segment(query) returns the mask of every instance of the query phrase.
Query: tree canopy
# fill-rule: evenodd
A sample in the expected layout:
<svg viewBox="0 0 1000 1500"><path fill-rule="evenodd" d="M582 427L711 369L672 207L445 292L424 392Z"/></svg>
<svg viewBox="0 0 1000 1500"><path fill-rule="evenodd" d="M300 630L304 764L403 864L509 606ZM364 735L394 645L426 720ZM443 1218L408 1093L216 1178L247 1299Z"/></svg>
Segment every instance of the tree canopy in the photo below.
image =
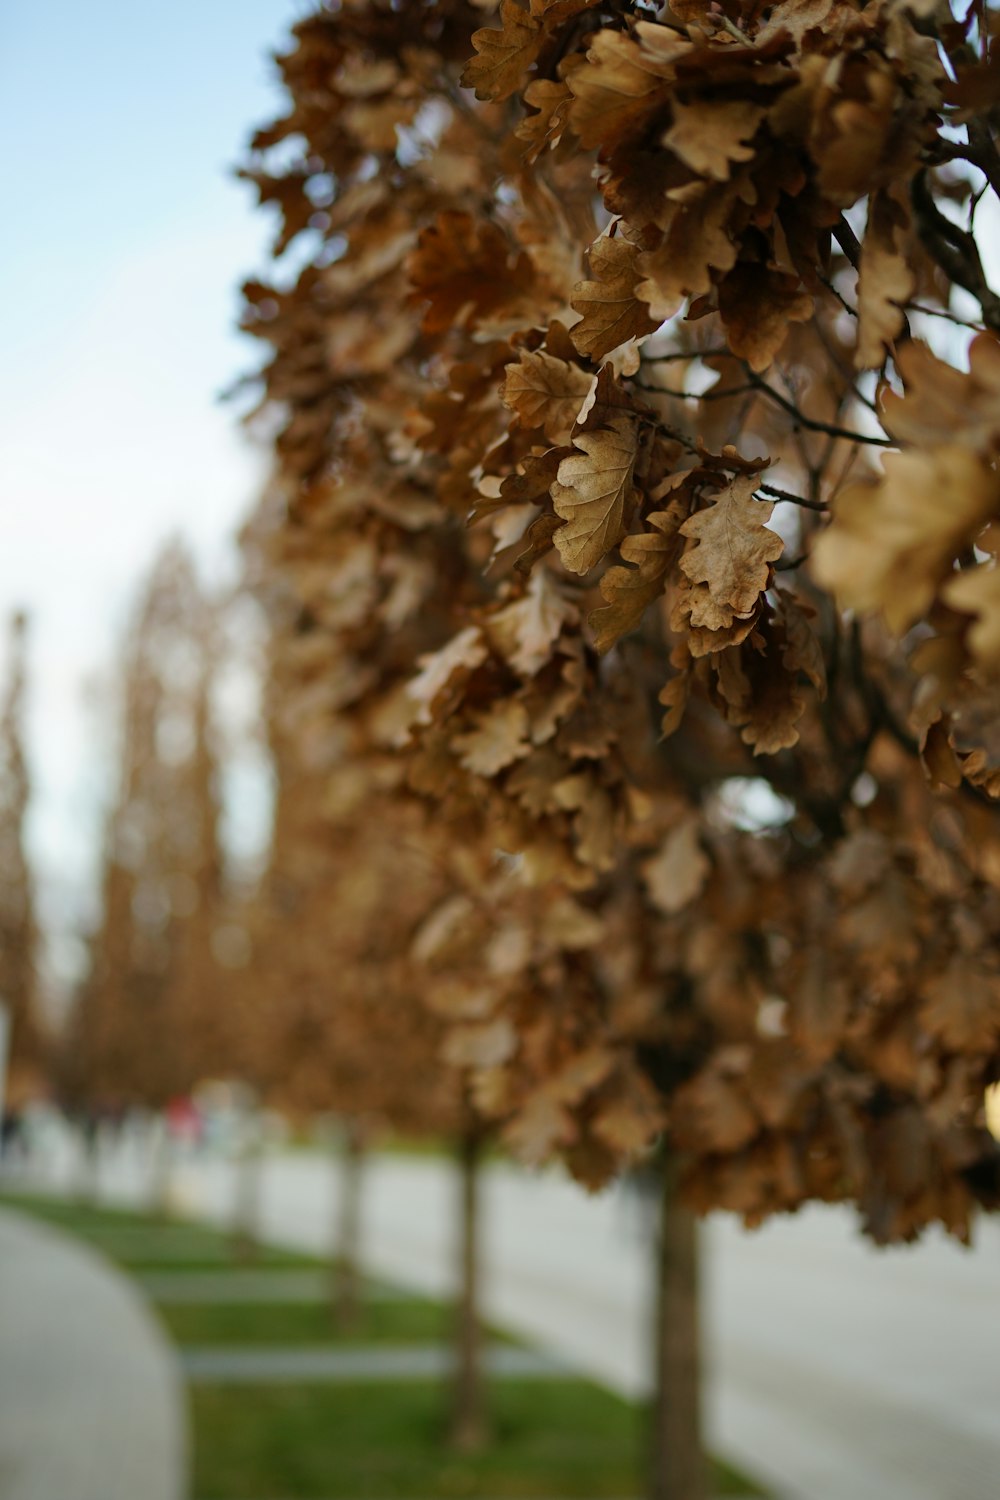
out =
<svg viewBox="0 0 1000 1500"><path fill-rule="evenodd" d="M626 0L435 1L343 0L300 21L282 65L288 112L255 135L246 174L280 217L274 278L247 284L245 325L268 346L261 396L276 438L267 566L290 600L285 626L313 690L299 733L334 735L340 768L386 767L382 793L425 802L428 847L448 850L454 880L412 948L481 1109L529 1156L561 1153L584 1181L599 1182L665 1134L693 1204L733 1208L752 1221L812 1198L855 1201L878 1240L909 1238L933 1220L966 1237L974 1206L997 1204L996 1149L983 1120L983 1090L1000 1075L1000 772L995 711L999 657L1000 313L978 227L997 220L997 45L989 9L915 0L681 0L660 9Z"/></svg>

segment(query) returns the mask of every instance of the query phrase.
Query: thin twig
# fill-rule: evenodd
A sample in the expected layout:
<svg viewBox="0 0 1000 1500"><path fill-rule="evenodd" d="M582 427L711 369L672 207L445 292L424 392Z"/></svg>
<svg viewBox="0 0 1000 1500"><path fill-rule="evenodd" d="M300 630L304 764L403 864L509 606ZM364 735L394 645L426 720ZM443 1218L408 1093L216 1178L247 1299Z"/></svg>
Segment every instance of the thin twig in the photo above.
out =
<svg viewBox="0 0 1000 1500"><path fill-rule="evenodd" d="M894 447L892 440L864 434L816 419L810 418L803 414L795 404L783 396L758 375L747 368L748 377L755 386L789 414L803 427L809 430L823 433L852 442L884 447Z"/></svg>
<svg viewBox="0 0 1000 1500"><path fill-rule="evenodd" d="M758 487L761 491L778 500L793 504L805 509L818 512L824 512L828 511L828 505L824 502L801 496L767 483L762 483Z"/></svg>

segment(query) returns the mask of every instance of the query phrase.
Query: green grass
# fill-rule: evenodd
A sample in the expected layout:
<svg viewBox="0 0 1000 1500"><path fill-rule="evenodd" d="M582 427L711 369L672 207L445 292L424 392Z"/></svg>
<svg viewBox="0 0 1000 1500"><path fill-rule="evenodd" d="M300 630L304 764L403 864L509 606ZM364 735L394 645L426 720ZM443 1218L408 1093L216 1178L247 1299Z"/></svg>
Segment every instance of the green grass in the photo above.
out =
<svg viewBox="0 0 1000 1500"><path fill-rule="evenodd" d="M49 1196L5 1193L0 1196L0 1205L26 1211L68 1232L76 1234L126 1269L138 1271L193 1270L222 1270L240 1263L261 1269L317 1268L323 1264L318 1258L260 1245L249 1262L236 1262L232 1240L226 1233L171 1217L57 1199Z"/></svg>
<svg viewBox="0 0 1000 1500"><path fill-rule="evenodd" d="M641 1492L642 1427L634 1407L583 1380L506 1380L494 1382L489 1396L494 1432L488 1448L476 1457L449 1453L444 1443L445 1393L438 1384L388 1381L374 1386L321 1385L230 1387L197 1386L191 1392L196 1432L194 1500L356 1500L397 1500L489 1497L494 1500L540 1500L544 1497L579 1500L636 1495ZM762 1494L725 1466L713 1465L714 1495Z"/></svg>
<svg viewBox="0 0 1000 1500"><path fill-rule="evenodd" d="M388 1298L364 1303L358 1327L346 1335L337 1331L329 1304L319 1303L161 1304L157 1313L176 1342L187 1345L206 1344L268 1345L354 1343L437 1343L447 1339L453 1319L450 1309L441 1304L408 1298Z"/></svg>

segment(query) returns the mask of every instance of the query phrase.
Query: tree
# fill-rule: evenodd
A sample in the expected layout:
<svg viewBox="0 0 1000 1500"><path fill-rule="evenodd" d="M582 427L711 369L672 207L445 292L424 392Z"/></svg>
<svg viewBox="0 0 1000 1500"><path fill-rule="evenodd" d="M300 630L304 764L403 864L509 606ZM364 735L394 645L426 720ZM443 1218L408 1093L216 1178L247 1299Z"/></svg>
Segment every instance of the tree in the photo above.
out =
<svg viewBox="0 0 1000 1500"><path fill-rule="evenodd" d="M10 1046L4 1095L4 1108L17 1111L42 1088L46 1058L45 1040L38 1014L37 929L34 912L33 886L25 848L25 822L31 792L24 748L24 698L26 678L25 654L28 619L18 612L10 620L7 684L0 716L0 1003L6 1007L10 1034Z"/></svg>
<svg viewBox="0 0 1000 1500"><path fill-rule="evenodd" d="M262 389L275 423L286 548L300 605L324 640L330 706L364 752L394 756L455 838L508 851L541 912L566 897L595 928L574 970L582 982L530 1012L523 998L545 966L531 946L481 1003L480 1022L509 1026L507 1053L466 1057L475 1097L504 1116L507 1139L523 1140L528 1101L548 1100L548 1127L529 1134L593 1185L661 1138L669 1180L690 1207L734 1209L751 1222L814 1199L855 1202L878 1242L910 1239L935 1220L965 1239L976 1207L998 1204L997 1151L983 1119L983 1091L1000 1073L998 757L993 711L1000 654L998 391L1000 314L975 231L1000 190L992 16L901 0L647 5L620 0L396 6L351 0L300 21L282 65L290 111L255 137L248 175L282 216L276 254L296 240L299 271L246 286L246 326L271 346ZM692 1458L660 1441L652 1490L661 1497L698 1494ZM537 1045L538 1030L573 1041L560 1055Z"/></svg>
<svg viewBox="0 0 1000 1500"><path fill-rule="evenodd" d="M270 627L265 707L275 794L269 865L249 918L254 947L253 980L241 1027L243 1068L265 1101L297 1116L336 1113L343 1126L343 1146L334 1252L333 1309L342 1329L358 1324L361 1172L367 1141L387 1126L400 1135L444 1136L457 1142L463 1193L452 1437L458 1447L477 1447L486 1435L485 1403L479 1351L477 1165L482 1126L472 1118L458 1074L439 1067L443 1025L416 997L419 979L409 955L414 932L447 888L447 872L437 860L426 809L411 797L399 796L397 771L390 759L359 759L331 711L325 634L316 631L289 584L315 560L282 556L285 535L271 530L267 500L243 535L249 583L265 608Z"/></svg>
<svg viewBox="0 0 1000 1500"><path fill-rule="evenodd" d="M138 1106L159 1110L219 1064L225 1054L219 1027L219 991L224 975L215 962L211 939L222 915L221 860L218 842L218 793L211 736L212 620L188 554L176 542L163 549L145 585L124 647L120 681L122 714L118 779L107 827L100 922L90 941L90 963L67 1038L63 1085L70 1101L92 1112Z"/></svg>

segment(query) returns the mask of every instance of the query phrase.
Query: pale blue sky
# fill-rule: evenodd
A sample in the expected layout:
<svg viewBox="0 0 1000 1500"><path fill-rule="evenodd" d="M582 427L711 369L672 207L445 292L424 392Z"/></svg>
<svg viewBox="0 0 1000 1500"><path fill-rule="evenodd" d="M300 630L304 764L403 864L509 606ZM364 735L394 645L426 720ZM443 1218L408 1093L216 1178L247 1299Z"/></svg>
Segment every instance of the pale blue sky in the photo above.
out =
<svg viewBox="0 0 1000 1500"><path fill-rule="evenodd" d="M253 207L253 192L231 175L252 128L272 116L281 101L268 53L280 47L292 22L310 8L303 0L174 0L158 7L127 0L7 0L0 8L0 101L3 323L0 367L0 501L4 520L0 553L0 613L24 605L32 614L30 746L36 789L30 837L48 919L64 931L90 906L103 774L92 711L84 707L83 684L107 670L133 589L163 536L177 529L188 535L212 578L233 576L232 537L262 478L263 459L246 448L232 405L219 405L218 393L261 357L257 345L235 332L240 279L263 265L272 221ZM55 954L58 968L73 958L64 942Z"/></svg>

